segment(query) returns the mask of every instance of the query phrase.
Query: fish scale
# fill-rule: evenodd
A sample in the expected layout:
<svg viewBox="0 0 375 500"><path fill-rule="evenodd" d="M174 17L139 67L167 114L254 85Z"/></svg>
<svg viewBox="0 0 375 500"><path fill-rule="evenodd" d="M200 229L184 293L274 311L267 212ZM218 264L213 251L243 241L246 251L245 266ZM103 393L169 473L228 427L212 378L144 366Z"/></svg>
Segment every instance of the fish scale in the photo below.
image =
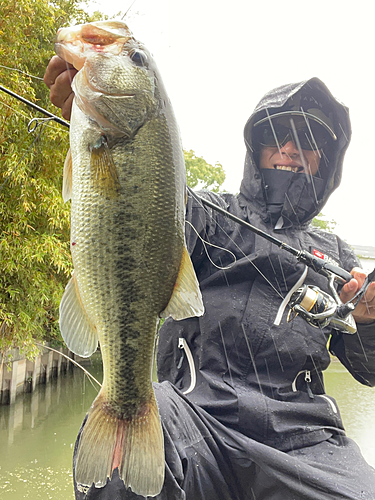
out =
<svg viewBox="0 0 375 500"><path fill-rule="evenodd" d="M78 442L75 469L75 478L79 488L92 486L103 487L117 467L124 485L139 495L154 496L160 492L164 481L164 454L162 429L151 381L151 371L156 332L160 318L170 316L179 319L203 314L204 309L198 283L185 245L184 220L186 183L182 148L177 125L159 74L150 54L132 35L124 22L107 21L59 30L56 46L57 53L79 70L73 81L74 98L70 131L70 152L64 165L63 200L71 199L71 250L75 272L64 293L60 307L60 328L65 342L72 351L81 356L90 356L96 349L99 341L103 362L103 385L90 410ZM143 55L131 60L135 51Z"/></svg>

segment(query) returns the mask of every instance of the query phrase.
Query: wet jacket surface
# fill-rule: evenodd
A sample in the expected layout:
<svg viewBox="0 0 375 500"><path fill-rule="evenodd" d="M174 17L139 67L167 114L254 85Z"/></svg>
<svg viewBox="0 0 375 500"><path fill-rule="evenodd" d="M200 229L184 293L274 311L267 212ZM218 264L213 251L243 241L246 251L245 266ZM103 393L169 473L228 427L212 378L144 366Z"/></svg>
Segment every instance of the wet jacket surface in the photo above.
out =
<svg viewBox="0 0 375 500"><path fill-rule="evenodd" d="M341 334L329 327L322 329L314 328L298 316L291 322L287 322L288 307L284 311L279 325L274 324L284 298L300 279L306 268L295 257L229 219L202 206L193 196L188 196L186 240L201 287L205 308L204 316L180 321L166 320L160 331L158 354L158 381L169 381L185 393L189 400L203 408L220 422L258 441L284 451L300 448L321 442L335 435L345 433L335 401L325 393L322 373L330 363L329 347L357 380L366 385L375 385L375 325L357 325L358 333L354 335ZM309 223L321 210L330 195L340 182L344 154L350 139L350 123L347 109L334 99L322 82L316 78L299 84L283 86L267 94L259 104L245 127L247 152L243 179L239 195L199 193L236 215L293 247L311 252L318 251L348 271L359 264L349 246L335 235L313 228ZM282 107L292 97L306 90L314 95L324 96L331 106L331 117L338 138L321 171L325 187L318 201L312 196L307 175L290 173L290 183L277 230L267 211L265 186L251 147L251 132L254 121L265 116L266 111ZM327 279L308 269L304 284L313 284L328 292ZM213 246L204 245L202 238Z"/></svg>

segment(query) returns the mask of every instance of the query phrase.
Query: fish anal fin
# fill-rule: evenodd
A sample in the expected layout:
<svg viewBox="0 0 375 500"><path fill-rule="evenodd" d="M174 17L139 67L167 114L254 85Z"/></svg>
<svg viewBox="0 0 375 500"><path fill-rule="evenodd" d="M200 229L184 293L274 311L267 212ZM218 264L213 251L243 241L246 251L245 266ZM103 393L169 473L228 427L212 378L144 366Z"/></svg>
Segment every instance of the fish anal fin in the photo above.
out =
<svg viewBox="0 0 375 500"><path fill-rule="evenodd" d="M77 281L74 273L65 290L60 305L60 316L59 321L61 334L68 348L74 353L82 357L89 357L96 351L98 343L98 339L96 327L92 323L85 310L80 296Z"/></svg>
<svg viewBox="0 0 375 500"><path fill-rule="evenodd" d="M70 200L72 195L72 160L71 149L69 149L67 155L65 159L63 171L63 184L62 193L63 201L66 202Z"/></svg>
<svg viewBox="0 0 375 500"><path fill-rule="evenodd" d="M90 161L91 177L94 189L104 196L107 196L111 198L117 197L120 193L121 187L118 176L116 167L113 160L112 155L107 143L105 136L101 136L97 143L90 148Z"/></svg>
<svg viewBox="0 0 375 500"><path fill-rule="evenodd" d="M204 307L198 281L188 252L185 246L184 247L179 272L172 296L167 306L160 316L164 318L171 316L174 320L179 320L195 316L202 316L204 312Z"/></svg>
<svg viewBox="0 0 375 500"><path fill-rule="evenodd" d="M106 485L107 478L111 478L114 470L118 467L119 475L125 486L137 494L145 497L159 495L164 482L165 463L163 434L157 406L153 392L149 401L144 403L138 414L130 418L118 418L108 412L108 406L103 395L99 393L91 408L78 443L76 458L75 475L75 480L80 487L90 486L94 483L96 488L100 488Z"/></svg>

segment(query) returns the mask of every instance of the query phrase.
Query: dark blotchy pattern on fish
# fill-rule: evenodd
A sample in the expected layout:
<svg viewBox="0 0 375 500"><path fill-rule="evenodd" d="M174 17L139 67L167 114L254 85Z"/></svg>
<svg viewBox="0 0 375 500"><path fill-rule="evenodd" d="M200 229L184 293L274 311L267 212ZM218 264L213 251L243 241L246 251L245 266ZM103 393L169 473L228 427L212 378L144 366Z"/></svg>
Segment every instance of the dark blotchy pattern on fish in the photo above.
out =
<svg viewBox="0 0 375 500"><path fill-rule="evenodd" d="M74 99L70 135L72 166L72 182L64 178L64 200L72 196L71 248L75 272L62 301L60 324L64 338L74 351L89 356L99 339L104 369L103 387L91 408L77 448L76 480L80 484L102 486L117 466L125 484L142 496L157 495L163 485L164 469L163 436L151 382L151 369L156 331L160 315L171 301L168 312L178 319L204 313L197 280L185 247L184 234L185 174L184 160L178 130L169 101L150 55L143 47L145 66L134 63L131 56L140 47L125 25L108 21L60 31L58 37L61 54L81 68L73 81ZM69 164L64 167L64 175L70 171Z"/></svg>

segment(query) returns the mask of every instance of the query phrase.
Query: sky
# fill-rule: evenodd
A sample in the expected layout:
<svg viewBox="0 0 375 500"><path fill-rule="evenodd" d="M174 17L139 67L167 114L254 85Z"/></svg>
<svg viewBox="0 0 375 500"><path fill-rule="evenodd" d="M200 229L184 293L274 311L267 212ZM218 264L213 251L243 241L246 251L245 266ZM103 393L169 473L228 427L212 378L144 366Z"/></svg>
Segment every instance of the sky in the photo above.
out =
<svg viewBox="0 0 375 500"><path fill-rule="evenodd" d="M327 219L337 221L335 232L350 244L375 246L374 214L375 184L375 154L372 150L375 114L374 83L374 48L373 23L375 8L374 0L361 0L349 3L338 0L316 0L312 2L270 0L266 2L201 0L138 0L132 5L132 0L98 0L89 2L89 10L99 10L111 17L132 7L125 18L134 35L145 44L155 57L179 123L184 149L192 150L211 164L221 163L226 173L225 190L234 193L238 192L243 172L245 149L243 138L243 127L258 102L266 92L280 85L318 77L325 83L336 98L349 107L353 132L351 144L346 154L341 185L322 211Z"/></svg>

